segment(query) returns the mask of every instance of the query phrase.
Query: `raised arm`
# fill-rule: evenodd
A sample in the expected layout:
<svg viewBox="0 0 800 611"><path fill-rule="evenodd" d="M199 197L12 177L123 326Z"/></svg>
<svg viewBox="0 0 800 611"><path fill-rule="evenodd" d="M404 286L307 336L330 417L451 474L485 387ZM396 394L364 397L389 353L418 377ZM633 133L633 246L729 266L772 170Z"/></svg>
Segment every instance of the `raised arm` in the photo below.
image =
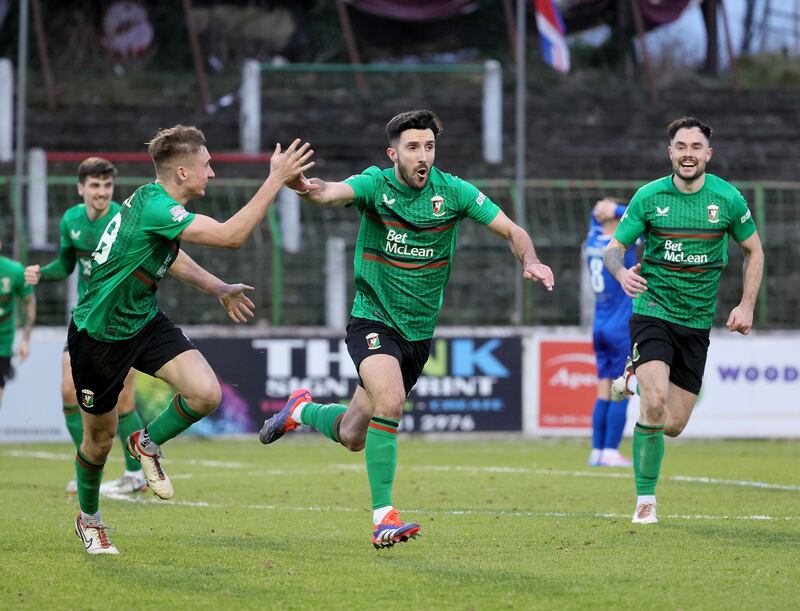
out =
<svg viewBox="0 0 800 611"><path fill-rule="evenodd" d="M311 204L328 207L341 207L345 206L353 201L355 197L355 193L352 187L346 183L342 182L327 182L317 178L313 178L308 181L313 188L306 190L297 189L296 191L303 199Z"/></svg>
<svg viewBox="0 0 800 611"><path fill-rule="evenodd" d="M743 291L741 301L731 312L726 324L731 333L735 331L745 335L751 330L753 323L753 313L760 286L763 273L764 259L763 248L757 233L753 233L750 237L739 243L744 252L743 271Z"/></svg>
<svg viewBox="0 0 800 611"><path fill-rule="evenodd" d="M310 161L313 151L308 143L301 145L297 138L285 152L281 152L281 145L277 144L270 161L270 174L250 201L225 222L221 223L205 215L197 214L192 222L181 234L181 239L191 243L226 248L238 248L242 246L254 229L263 219L280 189L285 185L296 180L304 171L313 167L314 163Z"/></svg>
<svg viewBox="0 0 800 611"><path fill-rule="evenodd" d="M554 278L552 270L546 265L542 264L539 260L532 241L528 233L508 218L501 209L492 221L487 224L487 228L508 242L511 250L515 257L521 262L525 279L542 282L548 291L552 291L554 286Z"/></svg>
<svg viewBox="0 0 800 611"><path fill-rule="evenodd" d="M218 298L222 306L235 323L245 322L254 316L253 311L255 307L252 301L245 295L245 291L252 291L253 287L242 284L228 284L203 268L181 249L170 269L170 273L178 279Z"/></svg>

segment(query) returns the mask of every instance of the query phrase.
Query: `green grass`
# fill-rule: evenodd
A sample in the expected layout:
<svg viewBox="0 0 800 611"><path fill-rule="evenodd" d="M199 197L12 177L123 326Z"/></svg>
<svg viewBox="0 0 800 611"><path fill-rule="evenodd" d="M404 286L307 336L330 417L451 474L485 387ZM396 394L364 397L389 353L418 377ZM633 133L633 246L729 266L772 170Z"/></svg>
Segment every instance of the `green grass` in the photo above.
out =
<svg viewBox="0 0 800 611"><path fill-rule="evenodd" d="M629 471L586 469L587 443L572 441L429 441L401 437L395 500L405 516L421 522L423 538L379 552L370 545L369 493L361 454L351 454L315 435L295 436L267 448L254 439L243 441L176 440L168 445L166 467L177 490L173 502L158 501L149 493L136 495L135 502L104 498L100 503L121 555L90 557L71 530L77 502L61 491L73 472L68 444L0 446L0 506L2 518L0 608L98 609L121 604L134 608L195 609L243 608L454 609L763 609L798 608L800 576L800 463L798 442L668 442L657 506L661 524L632 526L633 484ZM116 448L105 471L110 478L122 473L121 454Z"/></svg>

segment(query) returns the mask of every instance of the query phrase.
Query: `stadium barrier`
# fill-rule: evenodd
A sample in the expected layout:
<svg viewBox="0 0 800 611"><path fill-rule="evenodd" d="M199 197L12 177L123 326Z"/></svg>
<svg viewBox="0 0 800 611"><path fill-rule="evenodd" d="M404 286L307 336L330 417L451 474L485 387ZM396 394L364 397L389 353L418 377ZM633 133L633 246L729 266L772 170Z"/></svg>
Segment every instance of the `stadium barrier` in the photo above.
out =
<svg viewBox="0 0 800 611"><path fill-rule="evenodd" d="M595 362L588 333L578 328L444 328L437 333L423 374L406 403L400 430L415 433L442 433L521 432L529 436L574 436L588 438L596 389ZM222 386L222 404L216 413L192 426L192 433L207 436L256 433L265 419L283 407L286 397L297 387L308 386L317 400L325 403L350 399L358 379L341 334L320 327L273 330L232 327L186 327L186 331L214 368ZM713 332L703 389L684 437L717 438L800 438L800 404L795 400L800 383L800 360L795 349L800 339L800 332L763 333L745 337L725 332ZM66 328L35 329L29 361L17 366L17 377L7 385L0 416L0 442L68 440L61 410L59 373ZM166 384L140 373L137 377L137 406L146 422L158 414L173 394ZM636 397L629 402L628 436L639 412Z"/></svg>
<svg viewBox="0 0 800 611"><path fill-rule="evenodd" d="M184 245L191 256L213 273L229 281L240 281L256 286L257 322L274 326L328 326L329 295L346 294L345 303L353 301L352 265L336 265L338 289L331 291L332 276L325 273L328 252L342 254L327 247L329 238L345 240L344 260L352 261L360 217L351 209L324 209L300 204L295 201L277 204L241 250L227 251ZM636 181L576 181L539 179L526 181L529 202L527 224L542 259L554 269L557 290L549 294L533 283L525 283L520 318L526 326L577 325L583 322L580 281L584 268L579 249L585 237L590 210L596 200L606 195L627 199L641 183ZM746 182L738 184L750 203L766 250L766 275L760 291L756 325L760 329L797 329L800 324L800 292L791 289L800 285L800 242L795 238L800 222L800 182ZM465 222L461 225L453 267L439 323L451 326L507 325L517 318L514 286L520 269L503 241L473 222ZM196 290L166 277L158 296L163 308L185 324L224 324L228 319L212 298L198 297ZM262 181L256 179L217 179L210 183L207 196L191 208L225 220L253 195ZM38 263L50 260L56 250L60 214L77 200L73 176L48 176L47 181L47 248L31 252L28 261ZM741 251L735 244L730 249L730 264L723 277L715 325L721 326L742 294ZM65 324L73 291L58 282L39 287L41 324ZM515 184L508 180L473 180L484 192L510 214L514 210ZM120 201L152 177L118 176L116 198ZM7 215L13 191L13 178L0 176L0 211ZM5 229L14 228L10 216L3 216ZM25 231L14 233L15 240Z"/></svg>

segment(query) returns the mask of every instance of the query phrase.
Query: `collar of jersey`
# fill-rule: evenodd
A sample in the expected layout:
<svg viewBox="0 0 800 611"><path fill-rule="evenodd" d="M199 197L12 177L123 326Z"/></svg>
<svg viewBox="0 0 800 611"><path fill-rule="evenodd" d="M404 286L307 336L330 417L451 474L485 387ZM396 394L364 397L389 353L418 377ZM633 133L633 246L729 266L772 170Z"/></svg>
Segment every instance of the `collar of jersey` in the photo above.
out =
<svg viewBox="0 0 800 611"><path fill-rule="evenodd" d="M394 166L384 171L384 175L388 177L390 184L403 194L416 195L423 193L431 183L431 176L433 168L432 166L427 184L421 189L416 189L399 182L396 176Z"/></svg>
<svg viewBox="0 0 800 611"><path fill-rule="evenodd" d="M710 175L707 173L705 173L705 181L701 189L693 193L684 193L678 189L674 182L674 172L668 176L668 181L672 192L681 196L686 197L690 197L698 195L702 193L707 188L708 184L708 179Z"/></svg>

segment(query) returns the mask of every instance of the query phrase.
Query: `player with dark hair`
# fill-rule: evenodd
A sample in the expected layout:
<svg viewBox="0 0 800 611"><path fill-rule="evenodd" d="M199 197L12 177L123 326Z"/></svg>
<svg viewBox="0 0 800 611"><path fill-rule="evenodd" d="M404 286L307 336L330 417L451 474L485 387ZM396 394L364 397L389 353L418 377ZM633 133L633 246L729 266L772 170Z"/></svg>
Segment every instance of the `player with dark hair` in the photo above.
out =
<svg viewBox="0 0 800 611"><path fill-rule="evenodd" d="M753 312L762 276L764 259L761 243L745 199L735 187L720 178L705 171L713 152L710 144L711 128L693 117L683 117L668 126L669 152L673 173L646 185L637 191L605 252L605 264L629 296L634 297L633 314L630 320L631 361L624 374L611 385L615 394L632 394L633 385L638 382L640 398L640 416L633 433L633 463L637 495L636 509L632 521L639 524L657 523L655 491L664 452L664 434L676 438L686 426L700 392L722 270L728 263L728 237L732 237L744 251L744 281L741 302L731 311L726 324L730 331L747 335L753 324ZM645 240L642 262L626 268L624 252L642 233Z"/></svg>
<svg viewBox="0 0 800 611"><path fill-rule="evenodd" d="M222 399L219 381L207 361L177 326L159 310L156 299L158 284L167 271L179 279L217 297L233 322L246 322L254 306L245 293L253 288L242 284L227 284L198 265L180 247L181 241L218 247L239 248L266 214L279 189L312 166L310 145L294 141L284 154L278 144L270 161L270 174L252 199L224 223L186 210L185 204L204 195L208 181L215 176L203 133L195 127L179 125L159 131L147 145L155 164L156 180L135 190L109 222L93 255L90 283L74 310L68 337L72 373L83 415L84 437L75 459L80 510L74 526L88 554L119 553L109 540L99 509L99 488L104 464L116 434L118 397L131 367L165 381L178 392L159 416L128 438L128 449L141 464L149 487L163 500L173 497L173 485L161 466L161 445L215 410Z"/></svg>
<svg viewBox="0 0 800 611"><path fill-rule="evenodd" d="M468 217L482 224L509 243L526 279L540 281L551 291L554 284L552 270L539 261L530 237L472 184L434 168L437 136L443 131L439 118L427 109L399 114L387 123L388 154L393 166L384 170L373 166L341 183L312 179L313 190L297 182L289 184L309 203L332 207L354 205L362 220L354 259L356 295L347 329L346 344L359 375L359 384L349 406L315 404L308 389L295 390L282 410L266 421L259 437L264 444L272 443L302 423L312 426L324 435L354 452L364 449L373 510L372 544L377 548L389 547L418 535L420 525L401 520L393 505L392 491L397 461L397 430L405 401L425 365L451 267L459 221Z"/></svg>
<svg viewBox="0 0 800 611"><path fill-rule="evenodd" d="M78 298L86 291L91 273L92 263L91 255L108 223L120 209L120 205L113 200L114 181L117 171L112 162L100 157L89 157L79 164L77 191L83 202L75 205L66 210L60 221L60 243L58 257L44 266L30 265L24 270L27 284L34 286L41 281L62 281L71 274L77 264L79 269L77 286ZM118 417L118 435L120 439L125 462L125 471L121 479L102 484L102 491L119 494L129 494L146 490L147 485L139 463L126 451L126 443L129 435L144 426L135 406L135 372L132 368L126 377L117 405ZM72 377L69 353L65 344L62 360L62 382L61 387L63 412L67 428L75 446L79 448L83 438L83 426L81 412L76 400L77 393ZM72 479L65 490L70 493L77 493L77 481Z"/></svg>

